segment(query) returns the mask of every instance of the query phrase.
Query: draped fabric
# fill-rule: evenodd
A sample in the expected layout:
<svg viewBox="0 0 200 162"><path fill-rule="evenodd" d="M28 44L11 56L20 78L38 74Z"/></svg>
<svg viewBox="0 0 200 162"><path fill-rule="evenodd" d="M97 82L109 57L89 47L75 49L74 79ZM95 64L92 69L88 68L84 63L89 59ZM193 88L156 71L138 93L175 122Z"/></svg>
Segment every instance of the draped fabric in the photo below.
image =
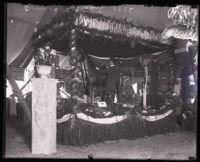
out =
<svg viewBox="0 0 200 162"><path fill-rule="evenodd" d="M12 24L8 22L7 25L7 60L8 64L14 60L21 52L26 45L29 39L32 34L33 30L33 26L31 25L17 22L13 22Z"/></svg>
<svg viewBox="0 0 200 162"><path fill-rule="evenodd" d="M29 12L25 12L24 7L25 6L19 3L8 3L7 6L7 22L5 34L6 35L6 39L7 51L6 53L7 59L6 59L8 64L10 64L21 52L24 48L28 42L30 38L34 32L34 28L38 27L37 26L36 22L39 22L46 9L44 10L30 10Z"/></svg>

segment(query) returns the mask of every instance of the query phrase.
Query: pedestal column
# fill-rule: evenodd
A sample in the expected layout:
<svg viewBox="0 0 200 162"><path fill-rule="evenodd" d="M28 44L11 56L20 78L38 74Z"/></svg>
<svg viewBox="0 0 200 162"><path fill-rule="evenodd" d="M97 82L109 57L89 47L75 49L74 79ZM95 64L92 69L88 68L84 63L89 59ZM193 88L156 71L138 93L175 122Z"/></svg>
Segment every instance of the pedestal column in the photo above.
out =
<svg viewBox="0 0 200 162"><path fill-rule="evenodd" d="M33 78L32 81L32 153L34 154L38 154L43 153L48 154L55 153L56 151L56 107L57 103L56 99L57 95L57 81L56 79L48 78Z"/></svg>

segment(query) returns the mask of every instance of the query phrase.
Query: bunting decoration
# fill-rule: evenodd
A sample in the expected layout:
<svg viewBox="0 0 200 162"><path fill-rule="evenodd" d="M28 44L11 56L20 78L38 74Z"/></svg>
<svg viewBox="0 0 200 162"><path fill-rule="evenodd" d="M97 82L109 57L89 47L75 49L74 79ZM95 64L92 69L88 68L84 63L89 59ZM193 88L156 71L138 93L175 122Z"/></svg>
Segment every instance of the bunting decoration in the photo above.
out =
<svg viewBox="0 0 200 162"><path fill-rule="evenodd" d="M149 136L161 133L165 133L170 132L174 130L174 122L173 124L174 119L173 115L172 110L168 110L161 115L146 116L142 116L134 111L120 116L116 116L104 118L94 118L83 113L78 113L78 115L71 118L73 119L69 119L70 116L65 117L69 120L58 124L57 140L60 144L67 145L81 146L93 144L110 140L129 139L133 139L139 137ZM72 122L74 123L72 129L69 129Z"/></svg>

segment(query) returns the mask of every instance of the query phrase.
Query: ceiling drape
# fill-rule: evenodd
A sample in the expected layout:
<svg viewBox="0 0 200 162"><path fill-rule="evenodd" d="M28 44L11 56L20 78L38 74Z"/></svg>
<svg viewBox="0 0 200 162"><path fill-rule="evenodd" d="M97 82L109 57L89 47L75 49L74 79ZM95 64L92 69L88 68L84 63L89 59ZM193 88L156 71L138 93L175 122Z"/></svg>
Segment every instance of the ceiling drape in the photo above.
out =
<svg viewBox="0 0 200 162"><path fill-rule="evenodd" d="M39 22L41 18L44 13L45 9L41 10L31 10L28 12L25 11L24 6L23 4L17 3L8 3L7 6L7 23L5 35L6 39L6 50L7 48L6 55L6 59L8 64L10 64L20 53L26 45L34 32L34 28L37 27L36 21L37 22ZM11 21L12 19L13 17L13 21Z"/></svg>
<svg viewBox="0 0 200 162"><path fill-rule="evenodd" d="M31 36L33 32L34 28L32 25L19 22L14 22L12 23L8 22L7 25L7 62L8 64L14 60L20 53L26 45Z"/></svg>

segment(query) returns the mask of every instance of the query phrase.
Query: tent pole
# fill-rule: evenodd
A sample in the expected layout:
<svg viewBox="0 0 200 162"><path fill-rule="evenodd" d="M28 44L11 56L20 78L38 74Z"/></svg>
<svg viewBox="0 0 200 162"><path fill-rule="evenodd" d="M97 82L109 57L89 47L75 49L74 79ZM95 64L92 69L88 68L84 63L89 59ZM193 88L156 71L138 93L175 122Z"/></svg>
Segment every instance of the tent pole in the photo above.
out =
<svg viewBox="0 0 200 162"><path fill-rule="evenodd" d="M147 85L148 77L147 79L148 75L148 70L147 65L144 66L145 72L145 84L143 90L143 105L146 109L147 104L146 104L147 90Z"/></svg>
<svg viewBox="0 0 200 162"><path fill-rule="evenodd" d="M12 72L10 70L8 65L7 64L6 62L7 70L7 78L10 82L13 89L13 93L18 97L19 103L21 103L23 109L28 118L28 122L31 122L31 118L32 118L30 109L27 103L26 102L26 101L23 96L22 92L19 88L16 82L12 76Z"/></svg>

